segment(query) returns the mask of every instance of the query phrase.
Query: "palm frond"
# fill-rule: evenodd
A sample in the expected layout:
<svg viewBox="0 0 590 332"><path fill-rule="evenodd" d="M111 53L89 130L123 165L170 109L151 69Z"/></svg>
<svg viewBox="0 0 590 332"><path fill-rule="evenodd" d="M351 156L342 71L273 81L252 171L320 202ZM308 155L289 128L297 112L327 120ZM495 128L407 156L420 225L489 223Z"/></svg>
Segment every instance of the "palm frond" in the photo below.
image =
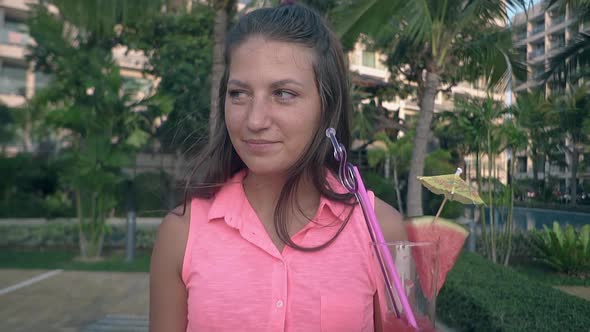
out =
<svg viewBox="0 0 590 332"><path fill-rule="evenodd" d="M381 28L388 23L391 18L398 12L404 2L400 0L348 0L333 9L328 13L328 17L336 33L340 38L345 48L350 49L361 34L374 35L378 34Z"/></svg>
<svg viewBox="0 0 590 332"><path fill-rule="evenodd" d="M555 55L550 58L548 70L540 76L544 82L552 78L560 82L576 81L581 77L580 73L587 74L590 69L590 33L581 32L571 39L571 44Z"/></svg>
<svg viewBox="0 0 590 332"><path fill-rule="evenodd" d="M403 8L404 16L407 23L406 28L404 32L408 39L413 41L415 45L421 45L432 40L433 30L436 20L430 7L430 1L426 0L416 0L414 1L409 1Z"/></svg>
<svg viewBox="0 0 590 332"><path fill-rule="evenodd" d="M487 30L493 30L485 34L473 34L481 36L478 39L472 38L458 41L457 50L457 56L464 61L459 69L460 74L468 80L472 80L482 78L488 83L489 87L499 91L504 90L514 77L521 79L526 76L526 70L525 66L517 61L516 55L512 50L510 44L510 32L499 28L488 27Z"/></svg>

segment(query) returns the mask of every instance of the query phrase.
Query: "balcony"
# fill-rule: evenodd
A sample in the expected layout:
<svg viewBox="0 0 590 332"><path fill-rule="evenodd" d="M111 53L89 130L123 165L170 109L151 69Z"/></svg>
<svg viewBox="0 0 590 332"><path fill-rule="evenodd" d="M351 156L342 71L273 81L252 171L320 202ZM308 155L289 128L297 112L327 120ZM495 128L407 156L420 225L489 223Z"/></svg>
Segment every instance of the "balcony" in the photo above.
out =
<svg viewBox="0 0 590 332"><path fill-rule="evenodd" d="M530 33L530 36L533 36L540 33L545 31L545 27L544 23L542 24L541 24L533 26L533 27Z"/></svg>
<svg viewBox="0 0 590 332"><path fill-rule="evenodd" d="M32 40L28 34L21 32L4 29L0 29L0 42L1 44L26 46L30 40Z"/></svg>
<svg viewBox="0 0 590 332"><path fill-rule="evenodd" d="M117 46L112 50L113 57L118 65L123 68L131 69L136 70L140 70L144 68L148 65L148 60L146 56L142 52L136 51L128 51L125 47Z"/></svg>
<svg viewBox="0 0 590 332"><path fill-rule="evenodd" d="M22 79L16 79L8 76L0 77L0 95L25 96L26 90L26 84L24 75L24 71Z"/></svg>
<svg viewBox="0 0 590 332"><path fill-rule="evenodd" d="M28 16L30 11L29 6L31 4L38 3L38 0L0 0L0 7L3 8L5 17L16 19L20 21L24 21Z"/></svg>
<svg viewBox="0 0 590 332"><path fill-rule="evenodd" d="M559 39L561 40L551 41L550 46L551 44L550 50L553 51L561 49L565 47L566 45L565 40L563 39Z"/></svg>
<svg viewBox="0 0 590 332"><path fill-rule="evenodd" d="M540 57L544 56L545 52L544 49L536 49L534 50L528 54L528 60L532 60L537 58Z"/></svg>
<svg viewBox="0 0 590 332"><path fill-rule="evenodd" d="M556 25L561 23L565 21L565 15L558 15L560 16L551 17L551 23L552 25Z"/></svg>
<svg viewBox="0 0 590 332"><path fill-rule="evenodd" d="M0 0L0 7L3 7L10 10L27 11L29 11L29 5L32 4L38 3L38 1L36 0Z"/></svg>

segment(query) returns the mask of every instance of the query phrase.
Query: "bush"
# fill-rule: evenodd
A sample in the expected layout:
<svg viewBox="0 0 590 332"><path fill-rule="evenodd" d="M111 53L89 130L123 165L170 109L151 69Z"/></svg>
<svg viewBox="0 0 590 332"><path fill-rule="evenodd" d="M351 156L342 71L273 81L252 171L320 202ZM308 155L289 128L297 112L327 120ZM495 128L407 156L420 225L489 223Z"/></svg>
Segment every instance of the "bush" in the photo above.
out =
<svg viewBox="0 0 590 332"><path fill-rule="evenodd" d="M380 175L372 171L368 171L363 174L363 179L365 183L366 189L374 192L375 196L380 198L382 200L399 210L397 197L396 195L395 188L391 179L389 181L384 178Z"/></svg>
<svg viewBox="0 0 590 332"><path fill-rule="evenodd" d="M463 253L448 275L447 280L437 299L437 315L445 323L461 331L586 331L590 325L590 302L564 293L538 281L529 278L512 269L491 263L479 255L471 253Z"/></svg>
<svg viewBox="0 0 590 332"><path fill-rule="evenodd" d="M67 221L54 221L43 224L15 226L13 225L0 225L0 247L25 248L57 248L78 249L78 226L75 222ZM126 237L126 226L108 226L108 231L105 235L104 244L105 248L124 248ZM136 232L136 248L141 248L148 249L153 247L157 231L156 227L137 227Z"/></svg>
<svg viewBox="0 0 590 332"><path fill-rule="evenodd" d="M57 171L60 167L56 162L26 154L20 154L14 157L0 157L0 167L7 176L0 176L0 218L5 217L28 218L41 217L45 218L68 217L75 216L74 207L71 199L59 187Z"/></svg>
<svg viewBox="0 0 590 332"><path fill-rule="evenodd" d="M527 231L516 231L512 236L510 257L509 262L510 265L522 263L529 263L534 259L536 251L532 244L531 233ZM483 236L478 236L476 242L477 252L484 257L489 256L483 243ZM496 232L495 238L499 241L504 239L501 238L507 234ZM488 231L489 233L489 226Z"/></svg>
<svg viewBox="0 0 590 332"><path fill-rule="evenodd" d="M457 201L447 200L441 212L440 217L450 219L456 219L464 215L465 205ZM442 195L438 195L428 192L426 195L427 201L427 205L425 211L425 215L436 215L442 203L444 196Z"/></svg>
<svg viewBox="0 0 590 332"><path fill-rule="evenodd" d="M573 226L568 224L562 229L558 222L554 222L552 230L543 224L543 231L532 231L533 244L538 251L537 256L538 260L543 263L559 272L565 273L569 275L585 277L590 275L590 225L585 225L577 232Z"/></svg>
<svg viewBox="0 0 590 332"><path fill-rule="evenodd" d="M133 181L133 198L136 211L138 216L145 217L164 217L178 202L179 193L178 188L174 187L174 181L172 177L163 171L161 172L145 172L136 175ZM125 218L127 213L127 201L128 190L130 190L129 183L124 182L119 185L117 196L118 200L116 208L115 216Z"/></svg>

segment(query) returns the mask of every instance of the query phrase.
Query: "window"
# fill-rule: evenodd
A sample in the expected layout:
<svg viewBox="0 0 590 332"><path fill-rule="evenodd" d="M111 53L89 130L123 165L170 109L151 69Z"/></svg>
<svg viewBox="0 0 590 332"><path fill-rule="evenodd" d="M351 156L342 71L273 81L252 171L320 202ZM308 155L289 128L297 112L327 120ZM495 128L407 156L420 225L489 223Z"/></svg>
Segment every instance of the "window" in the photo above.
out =
<svg viewBox="0 0 590 332"><path fill-rule="evenodd" d="M563 34L555 34L557 35L552 35L550 39L552 49L561 48L565 46L565 35Z"/></svg>
<svg viewBox="0 0 590 332"><path fill-rule="evenodd" d="M531 79L535 80L539 80L540 78L544 73L544 67L540 66L534 66L536 67L532 67L531 78Z"/></svg>
<svg viewBox="0 0 590 332"><path fill-rule="evenodd" d="M35 72L35 90L37 91L44 88L48 86L52 78L51 75L40 72Z"/></svg>
<svg viewBox="0 0 590 332"><path fill-rule="evenodd" d="M6 63L3 63L0 69L0 94L14 94L24 96L26 91L26 68Z"/></svg>
<svg viewBox="0 0 590 332"><path fill-rule="evenodd" d="M526 31L526 27L522 26L515 29L514 32L515 37L517 40L521 40L526 39L527 34Z"/></svg>
<svg viewBox="0 0 590 332"><path fill-rule="evenodd" d="M4 23L4 27L1 31L0 38L0 42L8 44L24 45L27 44L29 38L28 33L28 29L27 25L23 22L13 20L7 17Z"/></svg>
<svg viewBox="0 0 590 332"><path fill-rule="evenodd" d="M545 24L544 20L543 20L533 23L533 25L531 34L533 35L541 32L545 30Z"/></svg>
<svg viewBox="0 0 590 332"><path fill-rule="evenodd" d="M525 156L518 156L516 162L516 168L518 173L526 173L527 171L527 157Z"/></svg>
<svg viewBox="0 0 590 332"><path fill-rule="evenodd" d="M376 56L375 52L367 51L363 51L362 56L362 65L367 67L376 68Z"/></svg>

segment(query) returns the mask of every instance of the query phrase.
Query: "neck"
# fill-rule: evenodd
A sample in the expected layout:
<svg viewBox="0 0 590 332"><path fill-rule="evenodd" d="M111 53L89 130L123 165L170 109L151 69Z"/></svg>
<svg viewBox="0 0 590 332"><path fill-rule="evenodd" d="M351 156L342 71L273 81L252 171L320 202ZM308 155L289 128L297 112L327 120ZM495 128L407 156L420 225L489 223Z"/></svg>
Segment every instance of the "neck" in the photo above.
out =
<svg viewBox="0 0 590 332"><path fill-rule="evenodd" d="M286 175L260 175L249 172L243 182L244 191L251 205L259 212L266 214L270 214L274 213L281 192L286 182ZM309 177L304 176L298 184L293 197L294 199L293 212L298 213L297 202L306 216L310 218L314 216L316 210L319 205L319 200L320 194L313 185Z"/></svg>

